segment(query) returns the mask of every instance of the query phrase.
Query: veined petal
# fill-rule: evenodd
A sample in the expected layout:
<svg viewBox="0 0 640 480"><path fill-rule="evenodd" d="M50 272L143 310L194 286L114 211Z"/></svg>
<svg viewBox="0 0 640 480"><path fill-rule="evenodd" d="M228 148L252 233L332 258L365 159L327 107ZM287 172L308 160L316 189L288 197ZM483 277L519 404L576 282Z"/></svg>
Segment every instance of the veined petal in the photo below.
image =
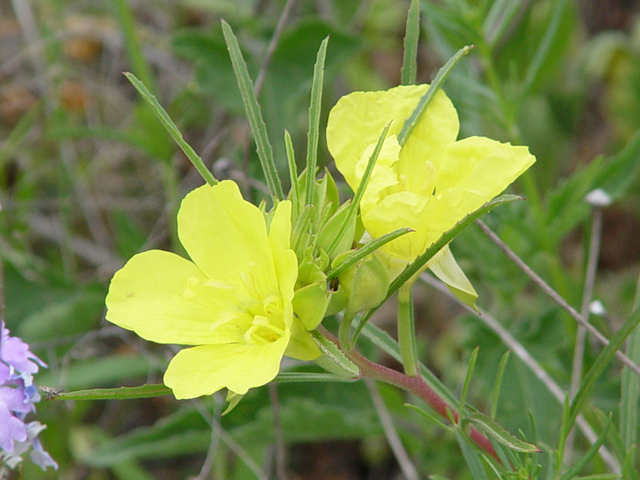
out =
<svg viewBox="0 0 640 480"><path fill-rule="evenodd" d="M205 345L181 350L171 361L164 376L164 383L173 390L176 399L194 398L204 395L209 395L225 387L237 394L244 394L251 388L263 385L272 380L277 375L282 357L289 340L288 332L277 341L261 345L246 345L240 344L218 345Z"/></svg>
<svg viewBox="0 0 640 480"><path fill-rule="evenodd" d="M436 188L441 191L452 188L472 191L482 196L482 202L475 209L500 193L535 162L535 157L529 153L528 148L523 146L513 146L508 143L502 143L483 137L470 137L450 144L445 152L444 159L437 172L436 183Z"/></svg>
<svg viewBox="0 0 640 480"><path fill-rule="evenodd" d="M291 212L292 206L290 201L282 201L277 205L269 230L269 241L274 263L277 280L284 304L290 306L294 295L294 288L298 273L298 269L297 258L294 252L290 248L291 224ZM290 322L292 317L292 312L285 321ZM292 323L286 323L290 327Z"/></svg>
<svg viewBox="0 0 640 480"><path fill-rule="evenodd" d="M231 181L223 181L213 186L205 185L190 192L182 202L178 215L178 231L181 242L194 263L211 279L243 287L252 298L260 298L278 291L277 280L263 214L257 207L243 200L236 184Z"/></svg>
<svg viewBox="0 0 640 480"><path fill-rule="evenodd" d="M387 196L378 204L368 209L363 209L362 218L365 229L374 239L397 229L409 227L416 230L392 241L381 248L391 256L398 257L409 263L424 251L427 231L426 226L425 210L430 199L424 196L405 191Z"/></svg>
<svg viewBox="0 0 640 480"><path fill-rule="evenodd" d="M173 253L153 250L133 256L113 277L106 300L107 310L106 319L124 328L132 330L145 339L160 343L176 343L188 345L199 345L213 343L228 343L240 335L238 322L220 322L239 310L233 287L205 287L209 278L194 264Z"/></svg>
<svg viewBox="0 0 640 480"><path fill-rule="evenodd" d="M357 187L359 180L355 167L368 145L375 144L384 126L392 119L388 135L397 135L427 89L428 85L400 86L386 91L372 92L355 92L341 98L330 112L327 127L327 145L336 162L337 167L354 191ZM454 141L458 133L458 118L454 107L444 93L438 92L427 109L421 117L418 124L404 146L397 166L398 174L406 176L409 182L414 178L420 178L422 164L433 156L437 157L446 145ZM414 165L415 152L419 152L419 157Z"/></svg>

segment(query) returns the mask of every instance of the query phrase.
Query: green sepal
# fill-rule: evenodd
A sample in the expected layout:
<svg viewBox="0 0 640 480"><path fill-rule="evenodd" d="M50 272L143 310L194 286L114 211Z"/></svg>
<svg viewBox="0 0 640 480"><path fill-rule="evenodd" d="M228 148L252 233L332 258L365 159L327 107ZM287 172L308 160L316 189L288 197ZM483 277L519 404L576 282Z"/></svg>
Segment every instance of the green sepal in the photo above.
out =
<svg viewBox="0 0 640 480"><path fill-rule="evenodd" d="M373 254L369 254L347 269L338 276L340 286L343 288L348 299L345 311L347 315L375 307L384 301L390 282L388 271L382 262ZM338 265L344 261L344 259L353 253L352 251L346 251L334 259L333 265Z"/></svg>
<svg viewBox="0 0 640 480"><path fill-rule="evenodd" d="M296 290L310 284L316 283L322 281L326 281L326 276L324 272L329 265L329 258L323 251L319 251L315 257L313 254L313 246L308 246L299 261L298 272L298 277L296 283Z"/></svg>
<svg viewBox="0 0 640 480"><path fill-rule="evenodd" d="M226 408L221 415L224 416L231 412L239 403L242 399L244 395L236 393L228 389L227 393L226 400L228 404Z"/></svg>
<svg viewBox="0 0 640 480"><path fill-rule="evenodd" d="M325 279L321 281L307 285L295 291L293 301L293 308L296 315L306 330L313 330L319 325L324 317L332 296L332 292L327 289Z"/></svg>
<svg viewBox="0 0 640 480"><path fill-rule="evenodd" d="M335 258L344 251L348 250L352 247L356 228L356 224L355 217L348 218L350 211L349 206L351 202L344 202L332 216L323 226L319 234L317 245L328 254L331 259ZM335 243L335 239L340 233L340 231L346 221L348 222L346 228L343 229L341 238ZM333 244L334 246L332 251L329 250Z"/></svg>

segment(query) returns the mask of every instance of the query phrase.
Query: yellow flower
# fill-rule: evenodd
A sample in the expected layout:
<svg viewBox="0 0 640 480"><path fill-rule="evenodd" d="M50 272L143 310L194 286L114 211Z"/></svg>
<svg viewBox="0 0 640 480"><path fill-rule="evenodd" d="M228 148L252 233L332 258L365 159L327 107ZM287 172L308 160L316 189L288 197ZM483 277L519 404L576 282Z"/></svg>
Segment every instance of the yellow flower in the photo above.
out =
<svg viewBox="0 0 640 480"><path fill-rule="evenodd" d="M392 119L392 123L360 206L363 224L370 236L376 238L399 228L410 227L415 231L386 244L381 250L394 277L402 268L421 254L443 234L466 216L500 193L536 160L525 147L512 146L482 137L472 137L457 141L459 126L457 113L450 100L442 91L438 91L405 144L401 146L396 138L404 123L414 110L429 85L402 86L379 92L356 92L342 97L330 112L327 129L327 144L339 170L353 190L358 187L368 161L383 128ZM444 250L428 264L438 276L448 276L450 282L457 282L463 290L471 287L448 250Z"/></svg>
<svg viewBox="0 0 640 480"><path fill-rule="evenodd" d="M291 225L291 204L287 200L278 204L268 230L262 212L255 206L243 200L236 183L224 181L214 186L203 186L189 193L183 201L178 214L178 234L192 262L170 252L154 250L135 255L113 278L106 301L108 311L106 317L110 322L134 331L143 338L159 343L191 345L172 358L164 377L165 384L171 388L177 398L192 398L212 393L224 387L237 394L244 394L250 388L266 384L277 375L281 359L290 345L300 345L291 339L294 326L292 302L297 274L297 259L289 244ZM296 325L296 335L307 335L306 330Z"/></svg>

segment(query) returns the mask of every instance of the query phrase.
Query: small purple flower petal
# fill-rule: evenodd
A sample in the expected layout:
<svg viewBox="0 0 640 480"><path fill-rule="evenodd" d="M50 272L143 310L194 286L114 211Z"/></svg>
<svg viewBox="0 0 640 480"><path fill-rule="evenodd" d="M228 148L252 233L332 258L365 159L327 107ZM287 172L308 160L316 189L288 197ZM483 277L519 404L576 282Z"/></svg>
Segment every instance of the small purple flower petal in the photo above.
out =
<svg viewBox="0 0 640 480"><path fill-rule="evenodd" d="M28 439L27 429L24 423L19 419L12 415L11 411L0 401L0 449L8 452L14 450L14 442L24 442Z"/></svg>
<svg viewBox="0 0 640 480"><path fill-rule="evenodd" d="M0 321L0 463L4 464L13 469L22 461L22 455L30 450L30 459L44 470L49 466L57 469L57 464L43 448L36 436L45 426L36 421L25 423L24 418L31 412L35 411L35 403L40 400L40 396L34 383L32 375L38 371L40 367L47 367L44 363L29 351L29 346L18 337L11 337L8 329Z"/></svg>

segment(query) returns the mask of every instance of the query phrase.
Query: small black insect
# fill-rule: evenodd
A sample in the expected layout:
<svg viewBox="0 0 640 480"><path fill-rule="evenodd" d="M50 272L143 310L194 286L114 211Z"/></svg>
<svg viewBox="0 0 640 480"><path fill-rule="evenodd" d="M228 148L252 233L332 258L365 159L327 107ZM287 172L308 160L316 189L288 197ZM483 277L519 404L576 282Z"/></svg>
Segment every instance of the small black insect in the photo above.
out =
<svg viewBox="0 0 640 480"><path fill-rule="evenodd" d="M46 395L45 400L47 401L60 396L60 394L65 391L63 390L57 390L51 387L45 386L39 386L38 389Z"/></svg>

